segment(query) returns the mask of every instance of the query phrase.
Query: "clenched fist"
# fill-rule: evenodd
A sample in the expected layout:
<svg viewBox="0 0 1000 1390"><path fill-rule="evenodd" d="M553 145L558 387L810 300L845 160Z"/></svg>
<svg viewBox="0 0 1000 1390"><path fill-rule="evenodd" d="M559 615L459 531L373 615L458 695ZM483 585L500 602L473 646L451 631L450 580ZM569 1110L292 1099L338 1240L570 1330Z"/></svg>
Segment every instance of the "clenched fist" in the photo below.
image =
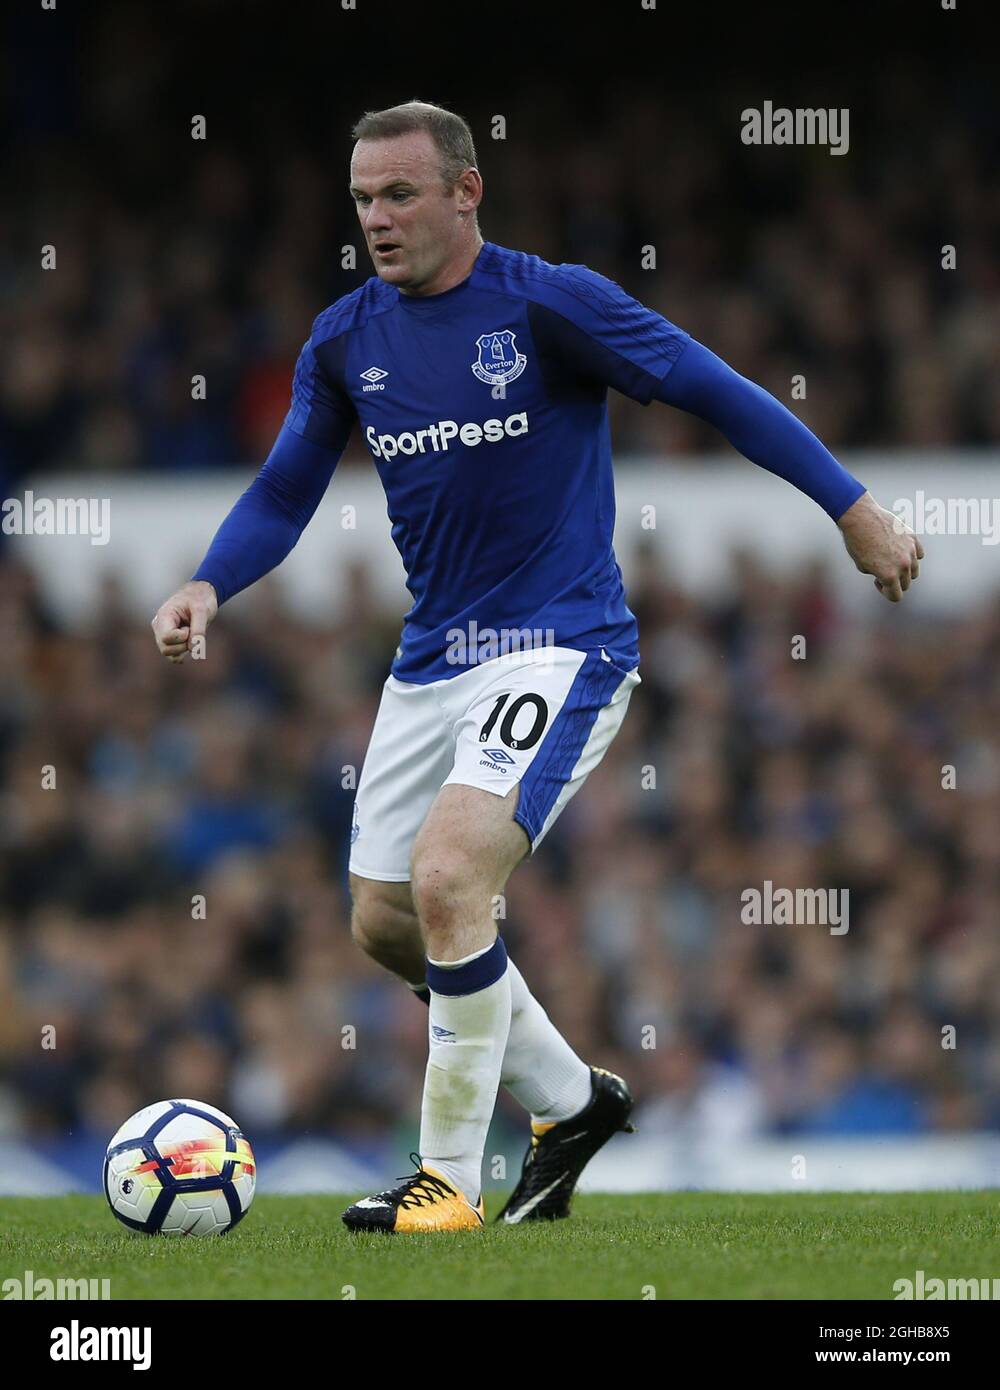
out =
<svg viewBox="0 0 1000 1390"><path fill-rule="evenodd" d="M837 523L842 532L847 550L859 571L875 576L875 588L892 602L898 602L919 573L919 561L924 558L924 549L919 539L891 512L882 508L867 491L842 515Z"/></svg>
<svg viewBox="0 0 1000 1390"><path fill-rule="evenodd" d="M191 648L195 638L204 636L208 626L218 611L218 601L214 587L206 581L190 581L162 604L152 619L152 626L158 649L172 663L180 663Z"/></svg>

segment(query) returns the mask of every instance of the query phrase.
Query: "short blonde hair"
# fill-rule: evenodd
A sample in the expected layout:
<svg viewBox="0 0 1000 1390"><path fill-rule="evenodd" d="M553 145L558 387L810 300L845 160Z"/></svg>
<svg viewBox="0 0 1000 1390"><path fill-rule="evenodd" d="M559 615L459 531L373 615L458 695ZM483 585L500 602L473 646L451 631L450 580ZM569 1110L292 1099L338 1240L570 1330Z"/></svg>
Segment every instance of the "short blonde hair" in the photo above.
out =
<svg viewBox="0 0 1000 1390"><path fill-rule="evenodd" d="M356 123L352 131L353 139L385 139L425 130L432 138L441 156L441 175L449 190L469 167L477 167L477 158L470 126L461 116L440 106L414 99L405 103L381 110L366 112Z"/></svg>

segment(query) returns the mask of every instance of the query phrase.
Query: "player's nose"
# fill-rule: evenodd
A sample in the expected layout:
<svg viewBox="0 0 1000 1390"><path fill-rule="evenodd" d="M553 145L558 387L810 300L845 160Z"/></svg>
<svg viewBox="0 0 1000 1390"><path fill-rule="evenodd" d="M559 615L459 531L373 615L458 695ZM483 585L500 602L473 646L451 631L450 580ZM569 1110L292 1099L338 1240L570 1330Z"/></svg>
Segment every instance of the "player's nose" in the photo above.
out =
<svg viewBox="0 0 1000 1390"><path fill-rule="evenodd" d="M392 226L392 219L387 209L378 205L377 201L373 201L365 216L365 229L369 234L389 230Z"/></svg>

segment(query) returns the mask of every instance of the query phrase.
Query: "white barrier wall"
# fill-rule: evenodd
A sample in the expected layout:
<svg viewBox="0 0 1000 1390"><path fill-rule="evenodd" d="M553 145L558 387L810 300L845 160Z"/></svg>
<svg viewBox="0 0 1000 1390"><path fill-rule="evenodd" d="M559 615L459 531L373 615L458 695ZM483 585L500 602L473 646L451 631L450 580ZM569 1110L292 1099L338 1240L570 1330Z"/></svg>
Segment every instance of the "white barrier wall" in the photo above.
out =
<svg viewBox="0 0 1000 1390"><path fill-rule="evenodd" d="M729 550L734 545L753 545L780 571L804 573L827 561L832 581L850 611L871 612L884 603L846 557L838 529L814 503L784 482L730 453L682 465L646 460L618 461L616 550L628 585L633 551L638 541L653 541L683 583L709 596L726 588ZM85 535L13 535L9 544L38 572L44 593L67 620L90 609L103 575L111 570L121 575L138 611L149 614L195 570L217 526L256 470L223 473L132 476L72 474L38 476L29 485L35 499L95 499L95 528L103 515L109 523L109 542L96 545ZM841 460L890 510L905 498L927 525L925 561L919 585L907 601L908 611L956 610L975 604L1000 585L1000 450L843 455ZM306 612L337 613L344 590L340 577L344 564L363 559L371 565L379 594L402 613L408 606L401 565L390 538L385 499L374 467L341 467L306 533L278 572L292 604ZM498 516L497 525L517 525L514 517ZM941 522L953 533L935 534Z"/></svg>
<svg viewBox="0 0 1000 1390"><path fill-rule="evenodd" d="M808 1135L790 1136L782 1140L744 1137L736 1147L730 1141L687 1143L659 1135L644 1135L641 1127L638 1134L615 1139L590 1162L581 1184L581 1191L618 1193L696 1190L726 1192L843 1192L972 1190L996 1187L1000 1170L1000 1136L986 1133L957 1133L935 1136L873 1136L862 1139L837 1139ZM367 1167L329 1138L283 1140L266 1159L268 1192L307 1193L361 1191L386 1185L395 1169ZM65 1153L60 1166L20 1139L0 1140L0 1196L40 1196L94 1190L99 1184L99 1164L72 1162ZM506 1154L508 1174L519 1172L521 1149Z"/></svg>

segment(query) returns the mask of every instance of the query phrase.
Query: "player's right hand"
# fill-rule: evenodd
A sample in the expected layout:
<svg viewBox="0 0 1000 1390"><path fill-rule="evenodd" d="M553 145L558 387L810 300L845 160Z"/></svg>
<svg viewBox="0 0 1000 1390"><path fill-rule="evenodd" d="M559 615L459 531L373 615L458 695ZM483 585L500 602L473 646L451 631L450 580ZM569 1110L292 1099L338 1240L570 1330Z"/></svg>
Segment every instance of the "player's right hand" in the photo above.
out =
<svg viewBox="0 0 1000 1390"><path fill-rule="evenodd" d="M218 611L218 602L215 588L206 581L190 581L163 603L154 616L151 624L158 649L171 663L179 664L191 648L195 639L204 637L208 626Z"/></svg>

